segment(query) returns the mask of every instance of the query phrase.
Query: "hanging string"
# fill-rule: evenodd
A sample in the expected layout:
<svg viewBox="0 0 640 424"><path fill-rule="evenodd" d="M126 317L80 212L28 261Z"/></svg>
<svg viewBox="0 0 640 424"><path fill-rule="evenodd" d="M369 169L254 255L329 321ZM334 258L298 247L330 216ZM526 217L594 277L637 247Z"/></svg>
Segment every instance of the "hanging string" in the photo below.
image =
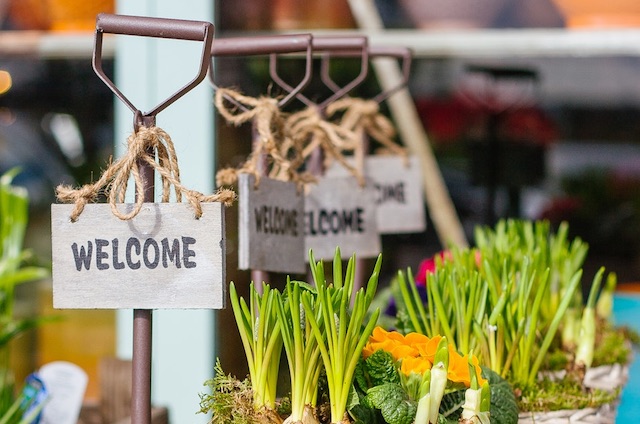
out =
<svg viewBox="0 0 640 424"><path fill-rule="evenodd" d="M336 160L346 168L357 180L361 186L366 185L363 172L350 164L345 158L345 154L354 153L362 144L362 138L354 131L337 125L323 118L318 108L313 106L292 114L287 119L285 124L288 132L288 137L295 143L302 146L302 158L307 159L315 149L320 148L324 153L327 160Z"/></svg>
<svg viewBox="0 0 640 424"><path fill-rule="evenodd" d="M223 88L217 88L215 96L215 104L220 114L231 124L239 126L247 122L253 122L257 135L257 140L246 162L238 168L224 168L217 173L216 180L218 186L235 184L239 173L248 173L255 176L257 187L262 176L267 175L274 179L304 183L310 181L310 176L297 170L303 162L299 144L293 143L289 140L285 142L285 116L281 111L277 99L262 96L257 98L244 95L231 89ZM263 161L267 161L266 166L262 166Z"/></svg>
<svg viewBox="0 0 640 424"><path fill-rule="evenodd" d="M168 202L172 185L174 188L177 202L181 202L183 196L194 209L196 218L201 218L202 212L201 202L220 202L228 206L235 200L236 196L232 190L223 189L211 195L205 195L197 191L188 189L181 184L177 158L173 142L168 134L159 127L140 127L138 131L129 136L127 141L128 147L127 154L107 168L103 173L98 181L92 184L87 184L77 189L66 185L59 185L56 189L58 200L64 203L76 203L69 219L75 222L82 212L86 203L95 202L99 194L104 191L108 196L113 214L121 220L129 220L135 217L143 207L144 197L144 186L138 163L143 162L154 169L160 175L162 183L162 202ZM136 201L134 209L127 213L120 212L117 203L124 203L128 182L131 175L134 179L136 188ZM157 155L158 161L154 160Z"/></svg>

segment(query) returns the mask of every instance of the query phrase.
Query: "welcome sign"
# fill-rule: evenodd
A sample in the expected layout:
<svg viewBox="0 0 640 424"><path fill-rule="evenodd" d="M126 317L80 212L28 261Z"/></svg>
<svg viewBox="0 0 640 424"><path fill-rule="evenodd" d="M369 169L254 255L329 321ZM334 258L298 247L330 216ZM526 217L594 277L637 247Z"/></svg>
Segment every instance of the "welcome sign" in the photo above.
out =
<svg viewBox="0 0 640 424"><path fill-rule="evenodd" d="M240 174L238 178L239 204L239 269L252 269L285 273L304 273L306 269L303 252L305 247L304 230L304 195L298 192L296 183L279 181L268 178L261 178L259 186L255 186L255 176L248 174Z"/></svg>
<svg viewBox="0 0 640 424"><path fill-rule="evenodd" d="M404 157L393 155L369 156L365 158L365 175L367 179L367 184L373 188L376 207L376 216L378 231L382 234L413 233L425 231L426 227L426 218L422 174L417 156L410 156L407 164ZM345 167L335 162L325 173L328 177L341 176L346 176L348 172Z"/></svg>
<svg viewBox="0 0 640 424"><path fill-rule="evenodd" d="M354 253L360 258L376 257L381 251L381 242L376 223L376 209L373 192L369 187L360 187L354 177L333 178L323 177L316 184L312 184L310 190L305 199L305 255L312 249L315 258L329 260L333 259L336 247L340 247L342 253L347 257Z"/></svg>
<svg viewBox="0 0 640 424"><path fill-rule="evenodd" d="M109 204L89 204L74 223L69 218L75 205L57 204L52 206L53 303L55 308L94 309L219 309L224 307L225 258L224 217L221 203L202 203L203 214L199 219L195 219L193 210L185 203L145 203L139 214L131 220L121 220L113 215ZM132 209L134 205L118 205L124 209Z"/></svg>

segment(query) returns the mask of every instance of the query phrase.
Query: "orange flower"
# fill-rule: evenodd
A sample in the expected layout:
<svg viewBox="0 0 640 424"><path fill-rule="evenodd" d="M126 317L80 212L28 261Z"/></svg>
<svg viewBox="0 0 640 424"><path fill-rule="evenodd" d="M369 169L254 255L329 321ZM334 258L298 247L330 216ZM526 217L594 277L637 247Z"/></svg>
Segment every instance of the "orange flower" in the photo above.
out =
<svg viewBox="0 0 640 424"><path fill-rule="evenodd" d="M398 360L407 357L417 357L418 353L417 349L409 344L406 343L405 337L396 331L388 332L381 327L375 327L373 332L363 350L363 355L365 359L378 350L384 350L390 353L395 360Z"/></svg>
<svg viewBox="0 0 640 424"><path fill-rule="evenodd" d="M428 343L430 339L425 335L416 332L412 332L404 336L404 342L409 345L414 345L412 346Z"/></svg>
<svg viewBox="0 0 640 424"><path fill-rule="evenodd" d="M417 344L416 347L418 351L420 356L424 357L433 363L435 359L435 355L442 336L437 335L430 339L427 338L427 342L425 343Z"/></svg>
<svg viewBox="0 0 640 424"><path fill-rule="evenodd" d="M449 348L449 363L448 374L447 376L450 381L455 382L463 383L466 387L470 387L470 383L469 360L468 355L461 356L453 347L450 343ZM473 356L472 358L472 362L474 366L480 387L486 380L481 377L481 371L477 357Z"/></svg>
<svg viewBox="0 0 640 424"><path fill-rule="evenodd" d="M421 375L427 370L431 369L432 365L430 361L425 358L421 357L413 358L415 357L407 357L402 360L400 371L407 376L411 374L412 372L416 374Z"/></svg>

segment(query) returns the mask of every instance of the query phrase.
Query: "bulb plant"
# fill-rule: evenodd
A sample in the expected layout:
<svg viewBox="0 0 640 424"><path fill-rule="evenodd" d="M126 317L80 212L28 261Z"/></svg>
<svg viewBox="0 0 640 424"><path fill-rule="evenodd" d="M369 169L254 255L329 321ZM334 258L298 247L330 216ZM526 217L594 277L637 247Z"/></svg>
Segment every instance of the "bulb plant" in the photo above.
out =
<svg viewBox="0 0 640 424"><path fill-rule="evenodd" d="M466 249L452 249L435 258L435 267L426 274L426 298L420 295L410 272L399 272L393 285L399 310L398 325L406 331L416 331L431 337L437 334L445 335L461 353L477 352L481 362L519 388L526 388L537 384L540 374L549 364L549 357L559 351L561 338L565 346L571 346L571 351L563 355L574 360L575 368L584 370L592 365L596 339L598 310L602 310L602 316L610 316L612 308L612 292L615 287L615 275L609 275L604 290L600 290L604 272L603 268L595 275L587 302L583 305L580 287L582 282L582 267L588 246L578 239L569 242L567 225L563 223L557 234L550 234L548 222L500 221L495 229L481 228L476 231L478 247Z"/></svg>
<svg viewBox="0 0 640 424"><path fill-rule="evenodd" d="M275 291L267 283L262 282L262 294L259 293L252 282L249 288L249 304L238 294L233 281L230 285L230 297L233 311L244 349L247 360L251 385L253 392L253 405L258 414L275 417L276 392L280 358L283 344L276 304L278 298Z"/></svg>
<svg viewBox="0 0 640 424"><path fill-rule="evenodd" d="M310 292L311 302L315 303L315 294L312 287L302 282L288 280L283 294L277 296L278 318L280 323L285 353L287 358L291 383L291 415L285 420L285 424L301 422L307 424L318 422L313 412L317 404L318 382L322 368L322 363L320 357L320 348L301 302L301 292Z"/></svg>
<svg viewBox="0 0 640 424"><path fill-rule="evenodd" d="M333 284L328 284L324 277L324 265L322 261L316 263L312 253L310 253L310 263L316 290L315 303L309 291L302 294L302 302L307 319L320 350L326 374L331 402L331 423L349 422L347 414L347 404L351 391L354 372L364 346L377 321L379 310L375 311L367 318L368 310L376 291L381 264L381 255L377 260L373 272L365 288L361 288L354 293L355 275L355 256L351 257L348 262L345 275L343 277L342 262L339 249L337 248L333 262Z"/></svg>
<svg viewBox="0 0 640 424"><path fill-rule="evenodd" d="M382 260L379 256L366 286L355 291L355 255L350 258L344 271L340 251L337 248L333 262L332 281L325 280L323 261L316 262L310 251L310 264L313 284L288 279L282 292L263 282L261 295L251 282L248 302L239 296L234 283L229 284L231 303L249 367L249 382L240 382L231 376L223 376L221 366L216 367L217 376L206 383L214 390L210 395L201 395L201 413L213 412L212 423L223 423L282 422L282 416L286 415L285 424L301 423L306 424L325 423L330 421L320 417L318 401L328 399L331 423L350 423L353 397L355 372L361 360L361 353L377 322L379 310L370 311L371 302L376 292ZM289 402L290 410L286 410L276 399L276 384L278 377L281 351L286 355L291 387ZM251 398L251 408L233 403L245 403L247 398ZM326 392L320 379L326 380ZM246 396L249 385L251 396Z"/></svg>

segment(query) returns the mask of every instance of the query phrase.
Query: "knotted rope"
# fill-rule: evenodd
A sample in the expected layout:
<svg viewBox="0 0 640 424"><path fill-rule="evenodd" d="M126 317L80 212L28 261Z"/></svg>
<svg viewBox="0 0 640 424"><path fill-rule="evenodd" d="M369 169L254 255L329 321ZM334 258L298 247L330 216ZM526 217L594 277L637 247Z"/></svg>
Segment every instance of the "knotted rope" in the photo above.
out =
<svg viewBox="0 0 640 424"><path fill-rule="evenodd" d="M226 189L220 190L216 193L211 195L205 195L197 191L188 189L181 184L177 159L173 143L169 135L163 130L157 127L141 127L127 139L128 148L127 154L107 168L103 173L98 181L92 184L88 184L76 189L66 185L59 185L56 189L58 200L65 203L75 203L75 207L72 212L70 217L72 221L76 221L87 203L95 201L98 196L103 190L107 193L113 214L121 220L129 220L135 217L143 207L144 197L144 186L139 167L139 162L144 162L160 174L162 183L162 202L169 202L171 186L173 186L176 194L176 200L181 203L183 194L195 211L196 218L201 218L202 212L201 202L221 202L228 206L232 203L236 196L233 191ZM124 202L129 179L132 174L136 185L136 201L134 209L128 213L124 213L119 210L117 204ZM158 161L154 160L157 154Z"/></svg>
<svg viewBox="0 0 640 424"><path fill-rule="evenodd" d="M371 138L379 143L390 152L404 157L407 164L408 162L408 153L405 149L393 140L396 136L396 131L392 122L384 115L380 111L379 103L375 101L358 98L352 98L346 97L331 103L327 108L327 115L330 117L339 112L344 111L339 124L340 126L353 131L357 131L361 130Z"/></svg>
<svg viewBox="0 0 640 424"><path fill-rule="evenodd" d="M288 136L295 144L302 146L302 158L307 159L315 149L321 148L327 160L336 160L344 166L357 180L360 185L364 187L365 181L363 173L347 162L344 156L345 153L354 153L362 144L362 138L354 131L337 125L324 119L317 107L310 107L287 117L286 124Z"/></svg>
<svg viewBox="0 0 640 424"><path fill-rule="evenodd" d="M304 182L308 180L308 176L300 174L297 170L303 161L301 157L301 149L297 144L285 141L284 125L285 121L284 115L280 110L277 99L266 97L252 98L230 89L218 88L215 97L215 105L222 116L230 123L236 126L252 121L258 137L246 162L236 169L232 168L223 169L217 173L216 179L218 186L235 184L239 173L248 173L255 176L257 186L262 175L268 175L273 178L284 181ZM235 108L228 106L234 104Z"/></svg>

